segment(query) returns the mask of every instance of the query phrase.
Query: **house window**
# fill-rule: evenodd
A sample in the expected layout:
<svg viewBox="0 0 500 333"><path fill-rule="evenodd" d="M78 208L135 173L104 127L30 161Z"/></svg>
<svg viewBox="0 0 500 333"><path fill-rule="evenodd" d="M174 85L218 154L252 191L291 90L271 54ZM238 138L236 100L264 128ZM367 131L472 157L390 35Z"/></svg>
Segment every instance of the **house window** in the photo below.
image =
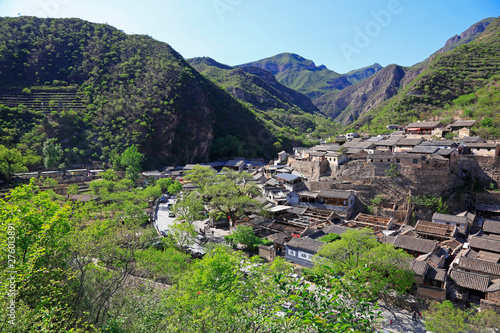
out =
<svg viewBox="0 0 500 333"><path fill-rule="evenodd" d="M298 251L298 257L305 260L311 261L312 255L312 254L307 253L300 251Z"/></svg>
<svg viewBox="0 0 500 333"><path fill-rule="evenodd" d="M400 159L396 159L396 163L400 163Z"/></svg>
<svg viewBox="0 0 500 333"><path fill-rule="evenodd" d="M416 164L418 163L418 160L417 159L413 159L413 163Z"/></svg>
<svg viewBox="0 0 500 333"><path fill-rule="evenodd" d="M294 250L288 249L288 255L293 256L295 257L296 255L296 251Z"/></svg>

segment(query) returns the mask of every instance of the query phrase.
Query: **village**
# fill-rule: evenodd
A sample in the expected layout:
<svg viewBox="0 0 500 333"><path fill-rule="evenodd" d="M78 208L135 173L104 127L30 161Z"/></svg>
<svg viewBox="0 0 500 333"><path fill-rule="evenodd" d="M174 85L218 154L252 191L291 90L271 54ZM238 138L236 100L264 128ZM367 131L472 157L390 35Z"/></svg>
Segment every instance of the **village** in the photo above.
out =
<svg viewBox="0 0 500 333"><path fill-rule="evenodd" d="M500 310L500 196L496 191L500 182L497 166L500 150L500 144L469 136L475 121L457 121L447 126L437 122L416 122L390 134L364 138L350 132L347 136L337 137L334 143L323 143L310 148L294 147L293 152L281 151L275 161L235 159L224 162L204 164L218 172L224 167L251 174L262 194L257 198L272 216L265 218L250 212L230 226L228 220L210 221L208 238L212 237L220 241L238 225L250 225L257 236L273 241L271 246L259 245L259 254L264 260L271 261L278 255L301 267L311 267L313 257L324 243L318 239L332 232L340 236L350 228L370 228L380 242L389 243L415 257L411 265L415 275L414 295L421 300L451 300L464 306L475 303L486 309ZM439 197L449 195L450 189L457 186L457 178L488 190L464 194L466 201L450 207L450 213L432 212L426 216L415 210L411 197L425 194ZM145 178L169 177L183 181L183 173L196 165L186 165L181 167L169 167L162 171L142 172ZM374 211L370 203L378 193L384 193L387 200ZM455 134L455 140L442 140L447 131ZM183 192L195 190L192 184L184 182ZM382 186L391 182L396 184L391 187L376 189Z"/></svg>

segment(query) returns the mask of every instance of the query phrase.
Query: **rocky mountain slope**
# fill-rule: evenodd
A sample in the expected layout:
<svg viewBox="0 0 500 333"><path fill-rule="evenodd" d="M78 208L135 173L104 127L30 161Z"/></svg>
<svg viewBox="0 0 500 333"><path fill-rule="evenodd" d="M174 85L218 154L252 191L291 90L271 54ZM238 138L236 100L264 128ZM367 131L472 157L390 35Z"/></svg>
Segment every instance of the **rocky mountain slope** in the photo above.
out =
<svg viewBox="0 0 500 333"><path fill-rule="evenodd" d="M205 161L211 158L237 155L270 157L274 152L271 145L276 140L264 121L222 89L198 73L170 46L146 36L128 35L108 25L92 23L78 19L43 19L32 17L0 18L0 70L0 103L4 104L0 118L0 144L25 150L29 148L40 154L43 141L49 137L55 137L65 150L64 161L68 164L96 161L108 161L132 144L137 144L146 157L145 166L152 167L171 163ZM29 97L36 92L43 92L43 99ZM71 98L79 100L72 104Z"/></svg>
<svg viewBox="0 0 500 333"><path fill-rule="evenodd" d="M361 127L368 129L376 117L378 126L374 127L381 131L386 124L398 122L404 124L414 119L422 119L429 116L429 112L433 109L443 107L454 99L463 94L469 93L484 85L486 80L496 73L497 60L495 55L488 53L497 50L496 41L491 39L483 40L483 36L490 34L487 27L492 22L498 22L491 19L485 19L473 25L459 36L450 39L443 48L438 51L425 61L409 68L405 68L397 65L390 65L358 84L347 88L338 93L326 94L315 101L315 105L322 111L345 125L354 124L356 129ZM417 90L408 92L415 86L420 86ZM490 31L495 31L492 24ZM410 112L411 107L415 109Z"/></svg>
<svg viewBox="0 0 500 333"><path fill-rule="evenodd" d="M301 93L289 88L278 82L272 73L264 69L255 66L233 67L221 64L210 58L192 58L187 60L195 69L220 86L255 112L257 116L266 122L278 139L279 146L290 149L292 144L303 144L312 139L317 139L333 133L337 126L317 109L308 97Z"/></svg>
<svg viewBox="0 0 500 333"><path fill-rule="evenodd" d="M290 88L303 93L313 100L321 95L343 89L351 84L345 75L342 75L328 69L324 65L316 66L314 62L292 53L284 53L268 58L238 66L243 67L252 66L264 69L272 73L279 82Z"/></svg>
<svg viewBox="0 0 500 333"><path fill-rule="evenodd" d="M394 122L403 124L412 120L451 117L471 118L478 119L480 127L486 127L492 130L486 130L490 137L495 137L499 134L494 131L500 124L496 102L500 72L500 19L496 18L474 41L457 47L450 51L436 55L424 67L408 69L403 80L404 84L400 86L398 93L386 101L374 107L354 123L356 128L376 130L381 130L381 125Z"/></svg>

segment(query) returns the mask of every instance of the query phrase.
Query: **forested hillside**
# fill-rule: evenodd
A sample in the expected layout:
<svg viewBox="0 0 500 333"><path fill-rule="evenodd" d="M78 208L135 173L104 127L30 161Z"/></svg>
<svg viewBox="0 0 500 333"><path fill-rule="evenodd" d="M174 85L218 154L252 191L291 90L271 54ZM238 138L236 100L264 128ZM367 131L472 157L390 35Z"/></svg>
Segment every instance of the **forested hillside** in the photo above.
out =
<svg viewBox="0 0 500 333"><path fill-rule="evenodd" d="M32 17L0 18L0 101L2 110L0 120L0 143L8 147L16 147L26 154L41 155L42 143L48 138L56 138L65 151L63 161L68 165L95 161L108 162L130 145L136 144L146 156L145 166L159 166L168 163L202 161L219 157L239 155L269 157L273 153L272 144L276 141L274 136L254 113L197 72L170 46L146 36L128 35L108 25L91 23L78 19L43 19ZM229 141L233 143L228 149L224 143Z"/></svg>
<svg viewBox="0 0 500 333"><path fill-rule="evenodd" d="M268 71L258 67L250 66L235 68L219 63L209 58L194 58L187 60L194 68L238 99L257 114L266 124L277 138L276 149L286 148L291 149L291 143L300 144L309 144L312 140L326 137L333 134L340 129L338 125L319 111L308 97L278 82L274 76Z"/></svg>
<svg viewBox="0 0 500 333"><path fill-rule="evenodd" d="M451 120L451 116L479 120L479 127L476 131L486 137L492 138L500 135L497 129L500 124L500 115L498 107L498 86L500 71L500 19L496 18L474 41L456 48L448 52L437 55L419 75L404 86L396 95L380 106L373 109L354 123L354 127L369 131L381 131L384 124L393 123L405 124L411 121L431 119L442 119L446 122Z"/></svg>

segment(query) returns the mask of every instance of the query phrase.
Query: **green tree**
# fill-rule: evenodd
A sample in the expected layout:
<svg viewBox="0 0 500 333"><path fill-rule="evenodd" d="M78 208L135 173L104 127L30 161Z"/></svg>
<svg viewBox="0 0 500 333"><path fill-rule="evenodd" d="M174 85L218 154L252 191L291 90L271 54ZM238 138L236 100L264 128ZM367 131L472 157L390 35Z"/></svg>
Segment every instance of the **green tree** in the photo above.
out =
<svg viewBox="0 0 500 333"><path fill-rule="evenodd" d="M26 172L28 171L27 167L24 165L23 158L22 154L18 150L14 149L9 149L2 145L0 145L0 173L6 177L7 181L11 180L15 173Z"/></svg>
<svg viewBox="0 0 500 333"><path fill-rule="evenodd" d="M0 234L9 237L0 237L0 245L1 257L11 259L0 261L0 279L5 282L9 278L15 277L16 293L15 297L16 309L16 326L7 325L7 311L0 311L0 330L8 332L27 332L36 331L55 332L76 330L71 319L73 314L72 305L74 292L74 281L72 271L68 264L69 248L67 237L71 229L69 217L72 209L67 205L63 206L51 200L47 192L38 191L32 180L29 185L24 185L16 188L6 195L6 200L0 200ZM6 288L2 287L0 291L0 305L6 310L10 299Z"/></svg>
<svg viewBox="0 0 500 333"><path fill-rule="evenodd" d="M44 142L43 147L44 165L46 169L51 169L57 167L63 155L63 151L60 144L56 144L57 138L51 138L53 139L48 139Z"/></svg>
<svg viewBox="0 0 500 333"><path fill-rule="evenodd" d="M479 312L474 308L464 311L456 307L449 301L441 302L432 302L428 310L423 312L425 319L424 323L427 330L437 333L446 333L465 332L482 333L491 332L491 330L500 327L500 314L490 310L484 310Z"/></svg>
<svg viewBox="0 0 500 333"><path fill-rule="evenodd" d="M253 231L252 227L244 225L240 225L242 226L237 226L233 233L224 237L226 241L235 246L238 244L244 244L248 249L253 250L260 244L262 244L262 240L256 236L254 231Z"/></svg>
<svg viewBox="0 0 500 333"><path fill-rule="evenodd" d="M74 183L76 184L72 184L68 185L67 190L67 194L70 195L74 195L78 194L78 190L79 188L78 184Z"/></svg>
<svg viewBox="0 0 500 333"><path fill-rule="evenodd" d="M121 167L124 168L125 172L126 178L135 181L139 178L139 173L142 171L141 164L143 156L138 150L136 146L132 145L125 150L122 154L120 160Z"/></svg>
<svg viewBox="0 0 500 333"><path fill-rule="evenodd" d="M363 230L350 229L343 234L340 240L330 243L324 245L313 258L314 268L318 273L340 275L348 277L356 275L358 280L366 284L366 290L374 296L379 292L393 289L401 293L407 290L413 283L414 275L410 267L412 257L403 251L395 248L389 244L380 244L373 235L370 229L361 229Z"/></svg>
<svg viewBox="0 0 500 333"><path fill-rule="evenodd" d="M241 173L225 168L217 175L213 169L206 167L199 166L186 172L185 178L199 187L197 191L200 196L189 196L181 200L200 200L205 205L209 206L209 214L214 215L218 215L222 214L230 219L232 224L244 215L245 211L249 209L256 210L260 209L260 203L253 198L259 194L259 190L252 181L252 176L247 173Z"/></svg>

